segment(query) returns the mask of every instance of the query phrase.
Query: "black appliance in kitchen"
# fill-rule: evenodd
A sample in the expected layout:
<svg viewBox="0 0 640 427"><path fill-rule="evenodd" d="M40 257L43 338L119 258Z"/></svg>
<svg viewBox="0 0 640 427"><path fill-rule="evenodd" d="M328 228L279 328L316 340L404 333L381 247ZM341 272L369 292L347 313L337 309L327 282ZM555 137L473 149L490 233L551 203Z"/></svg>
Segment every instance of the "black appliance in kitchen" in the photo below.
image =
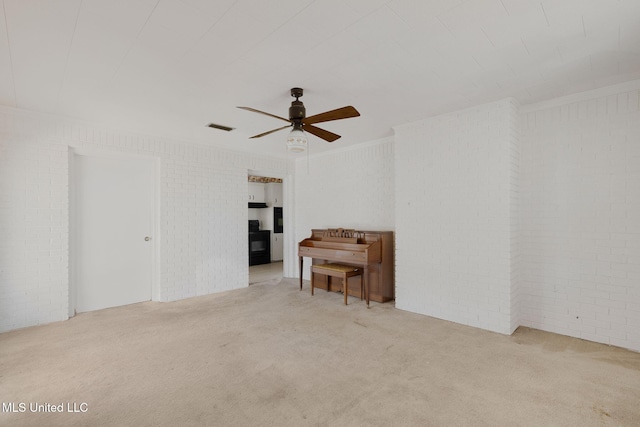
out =
<svg viewBox="0 0 640 427"><path fill-rule="evenodd" d="M250 266L270 263L271 259L270 230L259 230L259 220L249 220L249 237L248 241L249 255L249 264Z"/></svg>
<svg viewBox="0 0 640 427"><path fill-rule="evenodd" d="M283 233L283 208L281 207L275 207L273 208L274 212L274 234L278 234Z"/></svg>

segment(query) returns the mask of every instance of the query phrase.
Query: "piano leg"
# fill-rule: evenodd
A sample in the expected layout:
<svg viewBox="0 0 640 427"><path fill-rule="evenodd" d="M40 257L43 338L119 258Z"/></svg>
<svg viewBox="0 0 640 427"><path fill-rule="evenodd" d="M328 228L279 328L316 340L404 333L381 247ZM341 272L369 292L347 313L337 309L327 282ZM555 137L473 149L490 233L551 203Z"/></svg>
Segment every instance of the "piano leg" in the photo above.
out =
<svg viewBox="0 0 640 427"><path fill-rule="evenodd" d="M302 290L303 278L303 257L299 257L299 276L300 290Z"/></svg>

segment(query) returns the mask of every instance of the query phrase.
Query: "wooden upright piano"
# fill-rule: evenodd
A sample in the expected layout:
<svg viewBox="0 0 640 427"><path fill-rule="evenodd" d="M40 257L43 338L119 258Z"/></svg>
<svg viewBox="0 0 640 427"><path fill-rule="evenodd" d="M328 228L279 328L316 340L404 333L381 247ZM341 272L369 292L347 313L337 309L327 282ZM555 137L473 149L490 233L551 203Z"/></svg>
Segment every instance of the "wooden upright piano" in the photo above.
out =
<svg viewBox="0 0 640 427"><path fill-rule="evenodd" d="M321 264L329 262L355 266L363 268L366 293L371 300L383 303L394 299L395 282L394 275L394 247L392 231L360 231L344 229L313 229L310 237L300 241L298 249L300 272L300 289L302 289L303 275L303 257L312 258L312 264ZM331 291L342 291L342 283L333 283L330 277L325 277L315 282L317 287ZM349 294L358 297L365 297L361 293L359 286L349 286Z"/></svg>

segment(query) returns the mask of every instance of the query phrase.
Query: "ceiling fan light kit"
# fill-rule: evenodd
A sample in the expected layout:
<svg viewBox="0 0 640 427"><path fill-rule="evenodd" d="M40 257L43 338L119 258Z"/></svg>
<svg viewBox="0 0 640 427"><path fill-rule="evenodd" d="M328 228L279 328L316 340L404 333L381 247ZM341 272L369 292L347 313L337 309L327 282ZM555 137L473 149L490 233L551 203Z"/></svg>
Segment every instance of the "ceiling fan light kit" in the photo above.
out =
<svg viewBox="0 0 640 427"><path fill-rule="evenodd" d="M304 152L307 148L308 141L306 136L304 132L300 129L294 128L289 134L287 138L286 145L288 150L295 153L299 153Z"/></svg>
<svg viewBox="0 0 640 427"><path fill-rule="evenodd" d="M289 119L278 116L249 107L236 107L238 108L266 115L287 122L291 124L250 137L257 138L288 128L293 127L287 139L287 149L292 152L299 153L306 150L308 142L305 131L314 135L328 142L332 142L340 138L341 136L317 127L313 125L317 123L343 119L360 116L359 112L352 106L348 106L329 111L308 117L306 117L306 111L303 102L298 99L303 95L303 88L292 88L290 94L297 99L291 103L289 110Z"/></svg>

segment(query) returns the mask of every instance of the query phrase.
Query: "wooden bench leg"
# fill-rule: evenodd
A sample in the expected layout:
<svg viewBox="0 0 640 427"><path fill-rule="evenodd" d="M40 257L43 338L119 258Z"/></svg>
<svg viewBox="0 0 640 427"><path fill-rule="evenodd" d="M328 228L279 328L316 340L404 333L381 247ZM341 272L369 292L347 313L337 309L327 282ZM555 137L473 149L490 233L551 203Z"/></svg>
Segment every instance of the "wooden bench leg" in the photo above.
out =
<svg viewBox="0 0 640 427"><path fill-rule="evenodd" d="M347 305L348 305L347 299L348 297L348 278L346 273L344 273L343 278L343 286L344 300L344 304Z"/></svg>
<svg viewBox="0 0 640 427"><path fill-rule="evenodd" d="M315 282L317 273L326 279L326 291L330 293L330 285L332 281L331 277L335 279L341 278L343 283L342 290L344 297L344 304L348 306L348 297L349 293L348 286L348 282L349 278L358 275L360 276L360 295L361 299L366 298L368 306L369 299L368 296L368 288L365 276L360 268L350 268L349 266L337 265L338 264L325 267L316 267L312 266L310 273L311 273L311 278L310 282L311 294L313 297L316 284Z"/></svg>

